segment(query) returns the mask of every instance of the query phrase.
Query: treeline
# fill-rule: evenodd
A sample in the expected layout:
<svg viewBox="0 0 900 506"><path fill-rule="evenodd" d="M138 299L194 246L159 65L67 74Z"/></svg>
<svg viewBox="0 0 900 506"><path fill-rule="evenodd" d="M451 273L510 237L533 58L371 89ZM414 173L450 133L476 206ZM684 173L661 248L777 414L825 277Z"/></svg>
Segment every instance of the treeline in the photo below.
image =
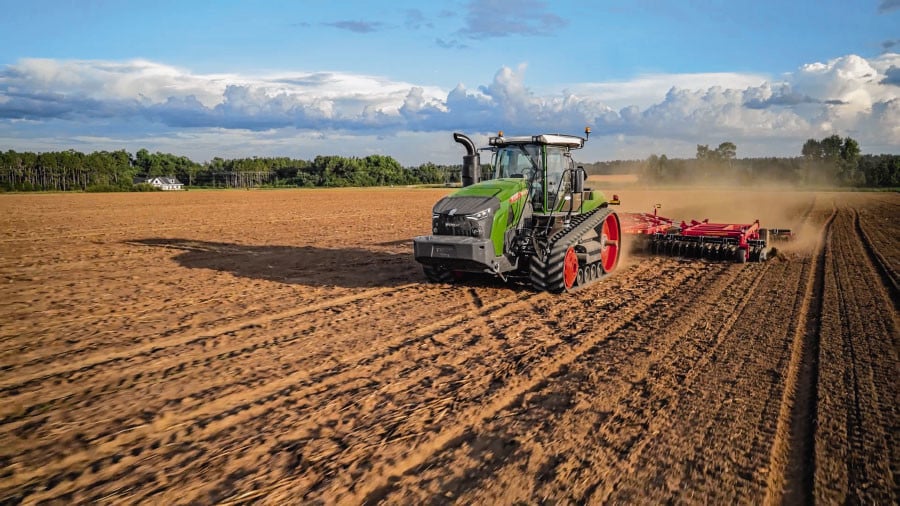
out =
<svg viewBox="0 0 900 506"><path fill-rule="evenodd" d="M102 151L85 154L73 150L41 153L8 151L0 153L0 188L9 191L65 191L70 190L93 191L128 191L147 188L132 184L135 177L152 177L157 176L176 177L180 182L193 187L238 188L249 187L318 187L373 186L450 183L459 181L460 166L427 163L411 168L402 167L392 156L372 155L363 158L334 156L318 156L312 161L279 157L227 159L217 158L201 164L184 157L166 153L152 153L142 148L134 156L123 150L110 152Z"/></svg>
<svg viewBox="0 0 900 506"><path fill-rule="evenodd" d="M603 173L637 173L642 182L652 184L682 184L701 183L744 184L775 183L796 186L900 187L900 155L862 155L857 142L853 138L833 135L820 140L808 139L801 149L798 157L737 158L737 145L726 141L713 149L706 145L698 145L696 157L692 159L671 159L664 155L651 155L647 160L610 162L605 167Z"/></svg>
<svg viewBox="0 0 900 506"><path fill-rule="evenodd" d="M140 149L134 156L124 150L83 153L72 150L41 153L8 151L0 153L0 189L10 191L128 191L149 189L146 185L132 185L135 177L173 176L189 187L242 188L247 187L326 187L459 183L461 166L425 163L415 167L403 167L391 156L373 155L363 157L317 156L313 161L284 157L259 157L232 159L214 158L210 162L198 163L186 157ZM714 183L749 184L768 182L805 186L900 187L900 155L862 155L856 140L833 135L820 140L810 139L800 148L800 157L737 158L737 145L726 141L714 148L699 144L694 159L671 159L664 155L653 155L645 160L602 162L584 165L589 174L638 174L642 182L649 184L688 184L701 182ZM482 178L490 178L490 167L483 164Z"/></svg>

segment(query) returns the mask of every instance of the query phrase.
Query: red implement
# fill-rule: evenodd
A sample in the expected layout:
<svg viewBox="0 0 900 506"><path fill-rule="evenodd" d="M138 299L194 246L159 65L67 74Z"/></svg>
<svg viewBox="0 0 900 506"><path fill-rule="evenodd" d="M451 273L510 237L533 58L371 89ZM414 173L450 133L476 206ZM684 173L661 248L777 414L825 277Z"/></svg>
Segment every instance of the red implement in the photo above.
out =
<svg viewBox="0 0 900 506"><path fill-rule="evenodd" d="M652 213L620 213L623 233L631 236L635 249L649 253L692 258L702 258L714 260L729 260L741 263L748 261L765 261L771 252L768 244L770 240L793 238L789 229L762 229L758 220L748 224L728 223L710 223L708 219L701 221L682 222L678 226L672 219L659 216L656 211L657 205Z"/></svg>
<svg viewBox="0 0 900 506"><path fill-rule="evenodd" d="M652 213L620 213L619 216L623 233L633 235L650 235L660 233L666 233L671 229L676 227L674 220L657 215L657 205Z"/></svg>

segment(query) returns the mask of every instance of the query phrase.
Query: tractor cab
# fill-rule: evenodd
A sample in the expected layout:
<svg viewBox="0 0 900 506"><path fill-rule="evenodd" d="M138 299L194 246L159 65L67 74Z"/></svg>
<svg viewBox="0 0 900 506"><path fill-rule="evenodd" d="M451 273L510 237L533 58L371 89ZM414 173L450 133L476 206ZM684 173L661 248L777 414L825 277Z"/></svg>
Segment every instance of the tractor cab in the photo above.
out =
<svg viewBox="0 0 900 506"><path fill-rule="evenodd" d="M563 205L567 195L571 195L573 188L573 175L577 173L569 150L582 148L585 140L575 136L548 134L532 136L505 137L501 131L498 136L488 139L493 152L494 179L522 179L526 181L531 204L535 212L547 213L559 210Z"/></svg>

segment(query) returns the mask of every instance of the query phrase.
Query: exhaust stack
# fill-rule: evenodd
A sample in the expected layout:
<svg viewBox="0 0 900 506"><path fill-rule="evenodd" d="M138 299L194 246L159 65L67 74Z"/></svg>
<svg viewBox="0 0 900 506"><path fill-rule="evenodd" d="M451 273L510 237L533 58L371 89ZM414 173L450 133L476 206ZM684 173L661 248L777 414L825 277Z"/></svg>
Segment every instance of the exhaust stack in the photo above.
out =
<svg viewBox="0 0 900 506"><path fill-rule="evenodd" d="M480 163L480 155L477 151L474 143L470 138L463 134L454 132L453 137L455 141L461 144L466 148L467 154L463 157L463 161L461 177L463 188L479 182L479 178L481 170Z"/></svg>

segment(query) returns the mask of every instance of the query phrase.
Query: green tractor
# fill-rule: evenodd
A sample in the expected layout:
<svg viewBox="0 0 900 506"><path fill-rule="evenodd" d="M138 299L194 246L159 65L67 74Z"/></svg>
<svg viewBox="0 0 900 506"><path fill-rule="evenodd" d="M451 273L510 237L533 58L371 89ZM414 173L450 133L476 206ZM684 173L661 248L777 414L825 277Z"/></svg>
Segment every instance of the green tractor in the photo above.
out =
<svg viewBox="0 0 900 506"><path fill-rule="evenodd" d="M586 171L572 161L571 150L582 148L590 133L587 127L584 137L556 134L504 137L502 132L489 139L489 147L482 149L492 151L493 179L478 182L481 171L480 155L471 139L460 133L453 133L454 140L466 148L462 172L463 188L440 200L433 206L432 235L414 237L414 258L422 264L426 278L433 282L450 282L468 273L486 273L504 279L525 279L537 290L555 292L573 291L593 283L614 271L618 262L621 245L621 228L618 216L608 206L619 202L615 199L609 200L600 192L585 187Z"/></svg>

